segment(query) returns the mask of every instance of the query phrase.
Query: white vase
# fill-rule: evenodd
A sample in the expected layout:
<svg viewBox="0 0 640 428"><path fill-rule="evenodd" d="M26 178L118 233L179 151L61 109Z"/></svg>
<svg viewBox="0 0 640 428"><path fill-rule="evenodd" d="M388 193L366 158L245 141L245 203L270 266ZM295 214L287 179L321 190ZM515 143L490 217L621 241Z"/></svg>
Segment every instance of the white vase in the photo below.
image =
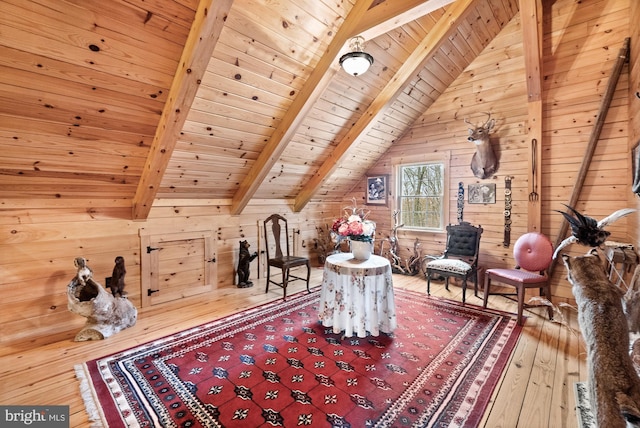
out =
<svg viewBox="0 0 640 428"><path fill-rule="evenodd" d="M350 240L351 252L356 260L367 260L370 258L372 250L372 244L373 243L369 242Z"/></svg>

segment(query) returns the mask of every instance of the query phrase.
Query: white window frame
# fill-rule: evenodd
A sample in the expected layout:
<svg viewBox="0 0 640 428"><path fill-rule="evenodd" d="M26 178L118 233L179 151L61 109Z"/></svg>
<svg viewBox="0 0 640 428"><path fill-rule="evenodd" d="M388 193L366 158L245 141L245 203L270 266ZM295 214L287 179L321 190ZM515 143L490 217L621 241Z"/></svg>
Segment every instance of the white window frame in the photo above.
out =
<svg viewBox="0 0 640 428"><path fill-rule="evenodd" d="M433 232L444 232L449 221L449 211L450 189L449 181L450 171L450 152L440 152L438 153L423 154L412 156L409 160L405 157L392 158L395 185L395 196L393 199L393 210L399 212L399 216L397 220L401 222L402 215L400 211L400 197L402 189L401 176L401 171L402 167L437 163L442 164L444 169L443 180L443 186L441 222L440 227L425 227L403 226L402 230L412 231Z"/></svg>

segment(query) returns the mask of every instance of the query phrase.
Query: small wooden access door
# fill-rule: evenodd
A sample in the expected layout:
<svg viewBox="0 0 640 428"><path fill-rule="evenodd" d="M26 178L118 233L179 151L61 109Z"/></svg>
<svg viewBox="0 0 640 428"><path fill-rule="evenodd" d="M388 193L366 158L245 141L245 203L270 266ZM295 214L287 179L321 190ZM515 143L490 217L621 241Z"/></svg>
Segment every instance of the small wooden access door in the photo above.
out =
<svg viewBox="0 0 640 428"><path fill-rule="evenodd" d="M141 236L141 287L142 307L175 300L211 291L217 282L217 267L215 245L212 231L171 233Z"/></svg>

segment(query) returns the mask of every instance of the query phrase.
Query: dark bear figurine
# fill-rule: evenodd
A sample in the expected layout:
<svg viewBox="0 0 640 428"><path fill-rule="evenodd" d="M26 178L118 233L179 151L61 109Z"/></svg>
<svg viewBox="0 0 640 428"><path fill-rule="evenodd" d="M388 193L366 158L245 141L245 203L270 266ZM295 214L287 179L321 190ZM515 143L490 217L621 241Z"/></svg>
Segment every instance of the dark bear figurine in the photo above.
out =
<svg viewBox="0 0 640 428"><path fill-rule="evenodd" d="M249 250L250 244L245 240L243 241L239 241L240 245L238 267L237 271L238 277L238 288L247 288L253 286L253 282L249 280L250 272L250 263L258 256L257 252L250 254Z"/></svg>
<svg viewBox="0 0 640 428"><path fill-rule="evenodd" d="M122 298L125 285L124 280L126 272L125 263L125 259L121 256L117 256L115 259L115 265L113 269L112 276L107 286L111 289L113 297L117 297L118 294Z"/></svg>

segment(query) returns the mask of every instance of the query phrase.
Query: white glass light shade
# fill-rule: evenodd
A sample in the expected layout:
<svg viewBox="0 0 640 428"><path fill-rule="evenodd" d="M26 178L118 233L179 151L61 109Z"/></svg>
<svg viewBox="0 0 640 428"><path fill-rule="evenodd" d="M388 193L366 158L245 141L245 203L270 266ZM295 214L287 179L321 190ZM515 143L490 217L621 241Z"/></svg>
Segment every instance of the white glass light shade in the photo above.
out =
<svg viewBox="0 0 640 428"><path fill-rule="evenodd" d="M373 57L369 54L365 52L349 52L341 57L339 62L342 68L348 73L354 76L360 75L366 72L373 63L374 61Z"/></svg>
<svg viewBox="0 0 640 428"><path fill-rule="evenodd" d="M342 68L348 73L354 76L360 75L366 72L373 63L374 61L373 57L364 51L364 38L361 36L356 36L350 40L350 46L351 52L345 54L340 58L339 62Z"/></svg>

